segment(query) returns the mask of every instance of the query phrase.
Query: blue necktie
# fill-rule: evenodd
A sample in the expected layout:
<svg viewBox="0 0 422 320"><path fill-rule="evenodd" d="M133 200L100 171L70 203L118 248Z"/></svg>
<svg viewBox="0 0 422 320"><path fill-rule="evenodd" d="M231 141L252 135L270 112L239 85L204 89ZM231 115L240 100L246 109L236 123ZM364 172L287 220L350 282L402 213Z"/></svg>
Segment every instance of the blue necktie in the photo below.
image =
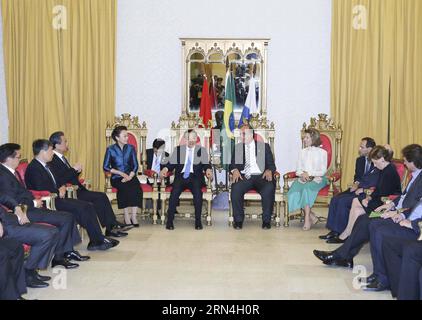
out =
<svg viewBox="0 0 422 320"><path fill-rule="evenodd" d="M185 179L188 179L190 175L190 170L192 159L191 160L192 154L188 149L187 152L189 152L188 159L185 167L185 171L183 175L184 180Z"/></svg>
<svg viewBox="0 0 422 320"><path fill-rule="evenodd" d="M371 165L371 162L367 160L366 159L365 171L364 175L365 174L369 173Z"/></svg>

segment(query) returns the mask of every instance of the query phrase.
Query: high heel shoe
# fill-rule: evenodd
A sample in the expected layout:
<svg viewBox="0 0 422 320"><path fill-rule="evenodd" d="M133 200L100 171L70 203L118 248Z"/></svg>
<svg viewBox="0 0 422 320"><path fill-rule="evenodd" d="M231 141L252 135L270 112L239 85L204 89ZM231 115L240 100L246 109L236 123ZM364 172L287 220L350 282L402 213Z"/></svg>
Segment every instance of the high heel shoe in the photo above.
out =
<svg viewBox="0 0 422 320"><path fill-rule="evenodd" d="M132 214L131 221L131 225L135 228L139 228L140 226L140 225L137 220L137 216L136 214ZM136 222L133 222L134 221Z"/></svg>

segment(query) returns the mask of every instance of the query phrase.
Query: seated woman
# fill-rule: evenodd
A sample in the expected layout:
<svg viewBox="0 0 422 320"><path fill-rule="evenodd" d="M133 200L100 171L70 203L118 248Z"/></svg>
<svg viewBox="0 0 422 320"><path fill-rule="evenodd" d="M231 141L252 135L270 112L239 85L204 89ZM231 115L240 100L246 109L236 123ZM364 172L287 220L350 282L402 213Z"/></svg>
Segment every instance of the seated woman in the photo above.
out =
<svg viewBox="0 0 422 320"><path fill-rule="evenodd" d="M305 220L303 230L307 231L310 230L311 226L317 223L318 219L311 209L317 197L319 191L326 186L328 181L325 175L327 168L327 152L320 147L321 143L319 130L311 129L305 130L305 134L303 141L305 148L301 150L299 157L296 174L299 178L293 183L287 195L288 199L289 213L293 212L300 209L304 209L305 213Z"/></svg>
<svg viewBox="0 0 422 320"><path fill-rule="evenodd" d="M111 185L117 189L117 200L119 209L124 209L124 217L126 225L131 225L135 227L139 227L139 224L137 220L137 208L142 206L142 199L143 195L140 183L137 177L138 165L135 148L131 145L128 144L128 138L127 127L123 126L118 126L113 131L111 135L112 139L117 143L108 147L106 151L103 166L104 171L112 173L111 181ZM129 214L129 210L131 210L131 217Z"/></svg>
<svg viewBox="0 0 422 320"><path fill-rule="evenodd" d="M382 205L383 206L382 197L401 194L401 183L400 178L395 167L391 162L393 155L392 151L383 146L377 146L370 152L369 157L377 168L380 170L379 178L374 191L371 195L364 198L360 197L353 200L348 222L347 227L339 237L340 241L338 242L344 242L344 240L348 238L358 217L364 214L369 214Z"/></svg>

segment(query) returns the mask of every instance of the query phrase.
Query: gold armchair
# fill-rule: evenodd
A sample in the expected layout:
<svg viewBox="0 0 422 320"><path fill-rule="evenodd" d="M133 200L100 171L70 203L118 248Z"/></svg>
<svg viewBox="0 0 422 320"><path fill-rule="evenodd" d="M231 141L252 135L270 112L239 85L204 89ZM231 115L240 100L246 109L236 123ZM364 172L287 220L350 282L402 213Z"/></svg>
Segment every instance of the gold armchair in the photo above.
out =
<svg viewBox="0 0 422 320"><path fill-rule="evenodd" d="M301 131L301 137L302 141L305 134L305 130L311 128L316 129L320 132L322 148L327 151L327 174L326 174L329 184L319 192L315 204L316 207L328 207L333 196L341 192L341 144L343 132L340 125L335 124L326 114L319 114L317 119L312 117L308 126L305 122ZM288 228L290 220L299 218L303 221L303 211L290 215L288 211L288 203L287 194L290 188L289 183L297 178L296 173L294 172L289 172L283 175L284 183L283 190L285 195L284 206L284 226Z"/></svg>
<svg viewBox="0 0 422 320"><path fill-rule="evenodd" d="M170 150L173 151L183 140L184 133L190 129L194 129L198 135L198 142L205 148L209 150L210 135L211 133L210 129L205 128L201 128L202 120L197 114L181 115L177 126L174 121L171 126L170 135ZM202 189L203 195L203 200L206 205L202 215L204 219L206 219L208 227L212 225L212 207L211 203L213 198L213 194L211 188L211 180L208 179L207 186ZM161 187L160 192L162 204L161 209L161 222L164 226L167 213L167 204L169 200L172 189L171 185L166 187L163 179L161 182ZM192 203L193 197L190 191L187 190L181 193L180 199L181 201ZM195 215L187 211L186 213L177 213L174 217L181 218L191 218Z"/></svg>
<svg viewBox="0 0 422 320"><path fill-rule="evenodd" d="M255 133L258 140L262 139L262 141L270 145L275 161L274 143L275 133L274 123L268 124L266 117L257 115L252 117L249 122ZM281 207L284 197L280 184L280 175L277 171L274 176L276 180L275 201L273 219L277 228L281 226ZM245 207L252 207L253 202L261 202L261 198L260 194L253 190L252 190L245 194ZM231 203L231 179L229 179L229 226L232 226L234 221L233 213ZM251 213L245 212L245 217L251 219L262 219L262 214ZM236 143L240 143L240 130L236 129L234 133Z"/></svg>
<svg viewBox="0 0 422 320"><path fill-rule="evenodd" d="M119 126L126 126L128 129L128 134L129 138L128 143L135 147L139 168L137 173L137 177L141 182L141 186L143 193L143 208L141 212L141 217L144 218L152 216L153 224L157 224L158 217L156 213L158 194L158 190L156 182L151 186L145 183L147 179L146 174L146 142L148 130L145 121L141 125L137 116L133 116L125 113L119 117L115 117L115 121L112 123L107 123L105 135L106 137L107 147L114 143L111 136L113 129ZM111 175L106 172L106 178L105 191L111 202L112 201L116 200L116 196L117 190L111 186ZM149 199L152 200L153 206L153 213L145 209L145 200ZM151 177L156 181L156 176Z"/></svg>

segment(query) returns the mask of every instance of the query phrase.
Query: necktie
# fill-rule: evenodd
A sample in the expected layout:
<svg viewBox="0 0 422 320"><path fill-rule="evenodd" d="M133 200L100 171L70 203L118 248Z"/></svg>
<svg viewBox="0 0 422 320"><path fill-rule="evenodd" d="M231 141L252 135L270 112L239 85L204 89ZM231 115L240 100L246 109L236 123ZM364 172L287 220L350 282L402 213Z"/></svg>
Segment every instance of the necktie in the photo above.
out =
<svg viewBox="0 0 422 320"><path fill-rule="evenodd" d="M185 167L185 171L183 175L184 180L185 179L188 179L190 175L190 169L192 161L192 152L189 150L186 151L189 152L188 157L188 159Z"/></svg>
<svg viewBox="0 0 422 320"><path fill-rule="evenodd" d="M160 160L158 156L156 156L154 163L153 169L155 172L159 172L160 170Z"/></svg>
<svg viewBox="0 0 422 320"><path fill-rule="evenodd" d="M370 161L366 160L365 170L364 174L366 174L370 171L371 163Z"/></svg>
<svg viewBox="0 0 422 320"><path fill-rule="evenodd" d="M70 164L67 159L63 156L62 159L65 164L68 168L71 168Z"/></svg>
<svg viewBox="0 0 422 320"><path fill-rule="evenodd" d="M45 168L47 172L48 172L54 183L54 185L57 189L57 184L53 174L52 173L49 168L47 164L45 167Z"/></svg>
<svg viewBox="0 0 422 320"><path fill-rule="evenodd" d="M251 171L250 148L250 144L247 144L245 150L246 148L245 153L246 158L245 161L245 166L244 173L247 180L249 180L251 177Z"/></svg>
<svg viewBox="0 0 422 320"><path fill-rule="evenodd" d="M24 187L25 187L25 184L20 175L18 171L14 171L16 172L14 174L20 184Z"/></svg>

